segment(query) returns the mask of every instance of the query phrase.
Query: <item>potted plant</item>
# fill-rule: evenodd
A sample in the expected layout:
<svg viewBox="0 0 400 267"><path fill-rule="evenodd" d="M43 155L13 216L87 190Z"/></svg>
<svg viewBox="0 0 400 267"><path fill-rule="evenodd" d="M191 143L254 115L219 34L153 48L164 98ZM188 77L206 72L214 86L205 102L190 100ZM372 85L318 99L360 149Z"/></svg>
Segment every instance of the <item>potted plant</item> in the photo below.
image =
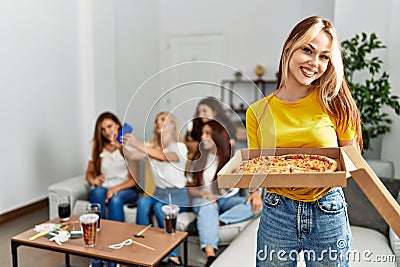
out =
<svg viewBox="0 0 400 267"><path fill-rule="evenodd" d="M380 73L382 61L378 56L372 56L371 54L374 50L386 48L378 38L374 32L369 35L363 32L361 36L357 34L352 39L342 41L345 75L350 86L361 116L363 123L362 127L364 146L365 150L371 149L371 140L390 131L390 126L392 122L387 112L382 108L389 107L399 116L400 112L399 97L391 94L390 88L389 74L384 71Z"/></svg>

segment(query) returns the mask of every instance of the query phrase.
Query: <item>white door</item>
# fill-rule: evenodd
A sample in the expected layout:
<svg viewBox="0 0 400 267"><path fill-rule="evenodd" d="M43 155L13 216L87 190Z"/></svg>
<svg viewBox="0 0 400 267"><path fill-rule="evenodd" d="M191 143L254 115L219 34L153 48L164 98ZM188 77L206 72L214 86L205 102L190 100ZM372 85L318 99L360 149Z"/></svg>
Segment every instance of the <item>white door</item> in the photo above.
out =
<svg viewBox="0 0 400 267"><path fill-rule="evenodd" d="M220 87L218 86L226 73L232 72L226 67L220 63L224 61L223 48L223 34L205 34L203 35L194 35L172 36L167 39L167 43L165 47L165 55L167 66L172 66L164 72L161 87L161 93L160 106L165 110L173 113L177 118L181 127L194 116L196 106L200 99L209 96L220 98Z"/></svg>

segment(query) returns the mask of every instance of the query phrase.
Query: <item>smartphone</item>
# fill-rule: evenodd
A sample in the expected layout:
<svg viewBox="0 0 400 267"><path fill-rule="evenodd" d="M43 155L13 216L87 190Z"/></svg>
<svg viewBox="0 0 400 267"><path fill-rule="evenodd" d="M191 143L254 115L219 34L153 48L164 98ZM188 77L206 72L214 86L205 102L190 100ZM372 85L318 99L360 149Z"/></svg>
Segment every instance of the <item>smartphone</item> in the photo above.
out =
<svg viewBox="0 0 400 267"><path fill-rule="evenodd" d="M123 135L130 133L132 133L133 129L133 128L130 124L126 123L124 123L122 127L120 129L117 137L117 141L120 143L122 143L122 139Z"/></svg>

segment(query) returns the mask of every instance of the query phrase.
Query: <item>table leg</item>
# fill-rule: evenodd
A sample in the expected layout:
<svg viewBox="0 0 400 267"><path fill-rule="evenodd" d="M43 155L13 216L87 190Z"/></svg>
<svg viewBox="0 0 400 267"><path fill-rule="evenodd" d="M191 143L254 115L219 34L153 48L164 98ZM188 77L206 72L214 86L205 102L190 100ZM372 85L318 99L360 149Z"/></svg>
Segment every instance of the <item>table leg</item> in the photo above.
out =
<svg viewBox="0 0 400 267"><path fill-rule="evenodd" d="M183 240L184 244L183 242L184 248L184 256L183 254L184 258L183 260L184 262L184 267L187 267L188 265L188 249L187 238L186 238Z"/></svg>
<svg viewBox="0 0 400 267"><path fill-rule="evenodd" d="M70 254L69 253L65 253L65 262L66 266L69 266L67 267L71 266L70 263Z"/></svg>
<svg viewBox="0 0 400 267"><path fill-rule="evenodd" d="M12 257L12 259L13 267L18 267L18 260L17 249L19 245L17 242L11 241Z"/></svg>

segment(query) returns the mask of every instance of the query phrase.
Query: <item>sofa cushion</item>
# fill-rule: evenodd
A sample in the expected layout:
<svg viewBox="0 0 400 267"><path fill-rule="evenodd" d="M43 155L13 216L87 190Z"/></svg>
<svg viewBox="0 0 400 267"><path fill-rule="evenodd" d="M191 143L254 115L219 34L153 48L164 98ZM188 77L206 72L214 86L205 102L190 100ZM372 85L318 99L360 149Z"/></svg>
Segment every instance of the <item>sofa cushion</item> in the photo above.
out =
<svg viewBox="0 0 400 267"><path fill-rule="evenodd" d="M388 238L381 233L377 231L370 229L362 227L356 226L351 226L352 235L353 237L352 252L349 256L350 260L350 267L377 266L381 267L386 266L396 267L395 259L394 255L391 249Z"/></svg>
<svg viewBox="0 0 400 267"><path fill-rule="evenodd" d="M366 160L368 164L373 170L378 177L381 177L394 178L395 168L394 169L394 164L392 161L388 161L373 159L366 159Z"/></svg>
<svg viewBox="0 0 400 267"><path fill-rule="evenodd" d="M352 177L347 180L347 187L343 188L346 200L348 204L348 210L349 220L351 225L359 226L374 229L379 231L386 236L388 236L389 229L388 225L359 187L353 179ZM383 183L394 198L397 199L398 194L400 189L400 180L392 178L380 178Z"/></svg>
<svg viewBox="0 0 400 267"><path fill-rule="evenodd" d="M388 239L379 232L374 230L355 226L351 226L353 237L352 253L350 255L350 267L367 266L376 266L379 259L387 259L386 262L379 262L379 266L395 267L397 265L393 261L394 257L389 245ZM242 266L255 266L256 260L256 242L259 220L254 220L240 233L218 257L212 266L219 267ZM300 253L300 259L296 267L305 267L304 254Z"/></svg>

